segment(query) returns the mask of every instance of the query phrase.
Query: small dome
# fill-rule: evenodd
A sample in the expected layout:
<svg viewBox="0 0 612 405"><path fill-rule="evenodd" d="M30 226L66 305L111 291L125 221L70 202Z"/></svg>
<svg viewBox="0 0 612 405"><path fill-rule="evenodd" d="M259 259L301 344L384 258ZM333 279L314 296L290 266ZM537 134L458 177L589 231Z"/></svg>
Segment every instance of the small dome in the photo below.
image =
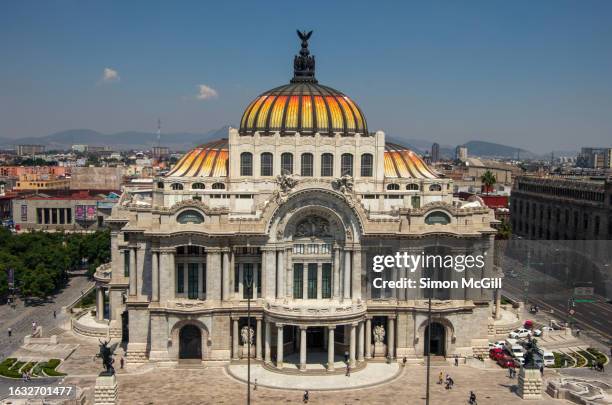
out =
<svg viewBox="0 0 612 405"><path fill-rule="evenodd" d="M387 142L385 146L384 163L385 177L396 178L431 179L439 178L440 176L436 171L431 168L412 150L403 146L396 144Z"/></svg>
<svg viewBox="0 0 612 405"><path fill-rule="evenodd" d="M365 116L354 101L339 91L319 84L315 77L315 59L308 50L308 40L313 32L307 33L298 31L298 35L302 41L302 47L299 54L294 57L294 76L290 83L265 92L252 101L243 113L239 131L240 135L251 135L258 131L267 134L278 131L282 134L292 134L298 132L302 134L311 134L318 133L328 135L339 133L347 135L368 134Z"/></svg>
<svg viewBox="0 0 612 405"><path fill-rule="evenodd" d="M228 170L227 166L229 154L228 149L228 142L226 138L201 145L193 149L183 156L165 177L223 177L227 176Z"/></svg>

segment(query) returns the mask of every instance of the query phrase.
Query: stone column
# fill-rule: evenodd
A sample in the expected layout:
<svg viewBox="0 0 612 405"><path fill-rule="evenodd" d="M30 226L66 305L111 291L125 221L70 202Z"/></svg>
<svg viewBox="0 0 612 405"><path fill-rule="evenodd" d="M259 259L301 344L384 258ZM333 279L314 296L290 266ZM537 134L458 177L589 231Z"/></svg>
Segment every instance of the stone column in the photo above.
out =
<svg viewBox="0 0 612 405"><path fill-rule="evenodd" d="M388 357L393 358L395 357L395 319L390 317L388 318L387 333L387 353Z"/></svg>
<svg viewBox="0 0 612 405"><path fill-rule="evenodd" d="M152 302L159 302L159 269L158 252L153 250L152 255Z"/></svg>
<svg viewBox="0 0 612 405"><path fill-rule="evenodd" d="M327 371L334 371L334 363L335 355L334 350L335 350L334 346L335 336L335 325L333 326L328 326L328 346L327 344L328 354Z"/></svg>
<svg viewBox="0 0 612 405"><path fill-rule="evenodd" d="M372 333L371 326L371 319L367 317L365 324L365 357L366 359L370 359L372 358L371 351L371 337Z"/></svg>
<svg viewBox="0 0 612 405"><path fill-rule="evenodd" d="M222 300L230 300L230 290L231 286L230 281L230 266L229 249L224 249L222 255L222 264L223 268L222 273ZM209 292L207 289L207 297Z"/></svg>
<svg viewBox="0 0 612 405"><path fill-rule="evenodd" d="M340 299L340 248L337 246L335 246L334 249L333 273L333 299Z"/></svg>
<svg viewBox="0 0 612 405"><path fill-rule="evenodd" d="M137 265L136 279L137 289L136 293L138 296L142 296L145 294L144 285L145 261L146 246L143 242L135 251L137 255L136 258L136 267Z"/></svg>
<svg viewBox="0 0 612 405"><path fill-rule="evenodd" d="M263 275L262 279L265 280L264 286L265 286L264 292L264 297L268 299L273 299L276 295L276 253L275 249L262 252L264 256L265 262L262 267Z"/></svg>
<svg viewBox="0 0 612 405"><path fill-rule="evenodd" d="M349 364L351 368L355 366L356 343L356 325L351 323L350 328L350 335L349 356Z"/></svg>
<svg viewBox="0 0 612 405"><path fill-rule="evenodd" d="M354 250L353 257L353 261L351 279L352 277L351 293L352 299L355 301L361 299L361 277L362 267L361 259L362 253L360 247Z"/></svg>
<svg viewBox="0 0 612 405"><path fill-rule="evenodd" d="M343 282L344 280L343 287L343 299L350 299L350 295L351 293L350 289L351 285L351 250L344 250L344 267Z"/></svg>
<svg viewBox="0 0 612 405"><path fill-rule="evenodd" d="M283 337L283 324L276 324L277 328L277 368L282 369L283 367L283 346L284 342Z"/></svg>
<svg viewBox="0 0 612 405"><path fill-rule="evenodd" d="M322 263L318 263L317 266L317 294L316 298L319 300L323 299L322 298Z"/></svg>
<svg viewBox="0 0 612 405"><path fill-rule="evenodd" d="M358 327L358 361L360 362L364 361L364 322L362 321L363 322L359 322Z"/></svg>
<svg viewBox="0 0 612 405"><path fill-rule="evenodd" d="M137 277L136 260L136 256L137 248L131 248L128 250L130 255L129 260L129 295L134 296L137 294Z"/></svg>
<svg viewBox="0 0 612 405"><path fill-rule="evenodd" d="M103 319L104 298L104 293L102 287L97 287L96 292L97 292L96 305L96 319L101 322L104 318Z"/></svg>
<svg viewBox="0 0 612 405"><path fill-rule="evenodd" d="M305 371L306 369L307 357L307 327L305 326L300 326L300 363L299 367L301 371Z"/></svg>
<svg viewBox="0 0 612 405"><path fill-rule="evenodd" d="M239 319L235 318L233 319L232 320L233 324L232 333L232 358L235 360L239 359L239 346L238 348L239 342L239 333L238 326L239 328L238 320Z"/></svg>
<svg viewBox="0 0 612 405"><path fill-rule="evenodd" d="M270 364L271 362L271 345L272 339L270 323L269 321L265 321L265 354L264 352L265 357L264 360L266 364Z"/></svg>
<svg viewBox="0 0 612 405"><path fill-rule="evenodd" d="M256 321L256 360L262 360L262 333L261 322L262 322L261 318L257 318Z"/></svg>
<svg viewBox="0 0 612 405"><path fill-rule="evenodd" d="M206 248L207 258L206 294L207 300L220 300L221 294L221 251L217 248Z"/></svg>
<svg viewBox="0 0 612 405"><path fill-rule="evenodd" d="M234 288L235 282L235 253L232 251L230 251L229 279L230 289L230 296L233 300L234 299L238 298L237 293L236 293Z"/></svg>
<svg viewBox="0 0 612 405"><path fill-rule="evenodd" d="M285 267L284 254L284 250L278 250L277 273L277 286L276 284L277 298L284 298L285 294L285 290L284 285L285 281L284 279L284 275L286 271Z"/></svg>

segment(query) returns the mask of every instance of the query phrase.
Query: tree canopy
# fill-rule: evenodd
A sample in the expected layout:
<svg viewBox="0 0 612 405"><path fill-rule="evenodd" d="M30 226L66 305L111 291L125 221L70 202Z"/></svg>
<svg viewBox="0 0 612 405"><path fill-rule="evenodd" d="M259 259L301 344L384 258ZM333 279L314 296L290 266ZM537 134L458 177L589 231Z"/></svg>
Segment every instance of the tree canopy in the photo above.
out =
<svg viewBox="0 0 612 405"><path fill-rule="evenodd" d="M67 270L82 268L85 260L90 276L100 264L110 261L110 235L108 231L100 231L88 234L72 234L35 232L15 234L1 227L0 232L0 298L5 299L9 293L8 284L8 269L13 269L15 277L15 287L20 295L24 298L37 298L44 299L67 283Z"/></svg>

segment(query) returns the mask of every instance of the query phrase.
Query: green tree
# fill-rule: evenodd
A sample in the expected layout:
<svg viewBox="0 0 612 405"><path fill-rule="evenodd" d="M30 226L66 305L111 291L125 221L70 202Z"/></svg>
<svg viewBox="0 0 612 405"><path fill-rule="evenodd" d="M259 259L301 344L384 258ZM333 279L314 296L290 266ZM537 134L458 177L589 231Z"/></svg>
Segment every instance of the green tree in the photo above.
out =
<svg viewBox="0 0 612 405"><path fill-rule="evenodd" d="M481 177L480 179L483 184L485 187L486 194L489 194L489 190L495 185L497 181L496 178L493 173L489 170L487 170Z"/></svg>

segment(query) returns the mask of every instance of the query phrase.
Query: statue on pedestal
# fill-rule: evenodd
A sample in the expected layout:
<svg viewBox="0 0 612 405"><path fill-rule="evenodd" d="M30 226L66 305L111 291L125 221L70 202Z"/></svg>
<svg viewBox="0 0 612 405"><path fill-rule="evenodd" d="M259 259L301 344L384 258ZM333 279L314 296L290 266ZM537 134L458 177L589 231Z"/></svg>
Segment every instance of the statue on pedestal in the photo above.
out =
<svg viewBox="0 0 612 405"><path fill-rule="evenodd" d="M103 366L105 370L104 373L108 375L115 375L114 365L113 367L114 361L114 353L118 345L118 342L110 346L110 340L104 342L99 340L100 343L99 348L99 352L96 356L96 358L101 358L102 360Z"/></svg>

